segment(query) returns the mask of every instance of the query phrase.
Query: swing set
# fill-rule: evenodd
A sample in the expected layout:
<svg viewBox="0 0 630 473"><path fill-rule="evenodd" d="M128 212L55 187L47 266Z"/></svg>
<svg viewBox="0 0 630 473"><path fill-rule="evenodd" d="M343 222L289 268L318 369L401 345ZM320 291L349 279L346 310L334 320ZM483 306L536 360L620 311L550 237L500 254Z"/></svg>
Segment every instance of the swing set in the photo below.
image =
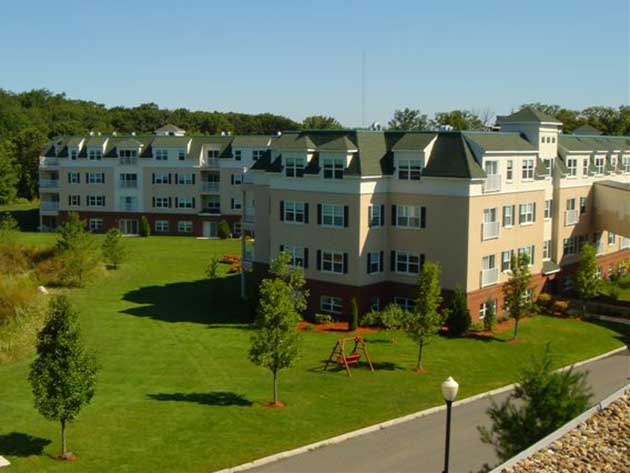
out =
<svg viewBox="0 0 630 473"><path fill-rule="evenodd" d="M351 377L351 371L350 366L353 365L358 364L363 353L371 371L375 371L370 359L366 343L362 336L354 336L356 337L338 339L325 365L324 370L326 371L329 365L335 363L341 367L345 367L348 376ZM351 343L355 342L352 350L347 356L345 351L346 343Z"/></svg>

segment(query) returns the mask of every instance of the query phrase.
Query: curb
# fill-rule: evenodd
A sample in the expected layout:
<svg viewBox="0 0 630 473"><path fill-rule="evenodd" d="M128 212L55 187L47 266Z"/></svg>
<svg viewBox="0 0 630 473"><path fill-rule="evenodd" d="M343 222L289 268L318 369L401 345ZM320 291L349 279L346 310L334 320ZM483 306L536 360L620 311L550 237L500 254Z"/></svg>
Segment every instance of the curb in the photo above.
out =
<svg viewBox="0 0 630 473"><path fill-rule="evenodd" d="M10 462L4 458L5 457L0 456L0 468L1 468L5 467L10 466Z"/></svg>
<svg viewBox="0 0 630 473"><path fill-rule="evenodd" d="M215 473L236 473L248 470L281 460L295 456L327 446L334 445L358 437L430 415L445 410L445 405L440 405L370 426L313 443L300 447L257 459L250 462L216 471ZM464 405L488 397L503 393L511 390L515 387L515 383L469 397L453 403L453 407ZM627 349L627 347L623 346L592 358L559 368L557 371L565 371L569 369L574 368L612 356Z"/></svg>
<svg viewBox="0 0 630 473"><path fill-rule="evenodd" d="M622 324L626 325L630 325L630 319L625 318L617 317L602 315L590 315L589 317L597 320L609 322Z"/></svg>

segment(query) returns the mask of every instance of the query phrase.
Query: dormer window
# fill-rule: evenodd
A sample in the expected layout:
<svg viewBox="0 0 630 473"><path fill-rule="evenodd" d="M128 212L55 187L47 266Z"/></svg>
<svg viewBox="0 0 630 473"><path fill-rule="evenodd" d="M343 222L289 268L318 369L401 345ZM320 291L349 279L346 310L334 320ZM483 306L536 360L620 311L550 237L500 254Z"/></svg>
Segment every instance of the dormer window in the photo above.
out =
<svg viewBox="0 0 630 473"><path fill-rule="evenodd" d="M398 167L398 178L402 180L420 180L421 173L422 169L422 162L419 160L400 160Z"/></svg>
<svg viewBox="0 0 630 473"><path fill-rule="evenodd" d="M102 152L101 150L93 149L88 152L88 159L91 160L101 160L102 158Z"/></svg>
<svg viewBox="0 0 630 473"><path fill-rule="evenodd" d="M186 151L182 149L183 150L178 150L178 160L185 160L186 156Z"/></svg>
<svg viewBox="0 0 630 473"><path fill-rule="evenodd" d="M544 175L548 177L552 176L552 166L553 162L552 159L545 159L543 160L544 168Z"/></svg>
<svg viewBox="0 0 630 473"><path fill-rule="evenodd" d="M253 150L253 160L256 161L262 158L265 151L266 150Z"/></svg>
<svg viewBox="0 0 630 473"><path fill-rule="evenodd" d="M240 150L235 150L234 153L234 159L237 161L241 161L242 157L242 151Z"/></svg>
<svg viewBox="0 0 630 473"><path fill-rule="evenodd" d="M119 150L119 157L131 158L132 157L137 157L137 150L131 149L121 149L123 150Z"/></svg>
<svg viewBox="0 0 630 473"><path fill-rule="evenodd" d="M78 156L78 151L77 149L73 149L72 151L71 149L71 158L72 160L76 160Z"/></svg>
<svg viewBox="0 0 630 473"><path fill-rule="evenodd" d="M324 179L343 179L343 170L345 166L344 158L323 158L323 175Z"/></svg>
<svg viewBox="0 0 630 473"><path fill-rule="evenodd" d="M210 159L215 159L219 158L219 150L208 150L207 153L207 157Z"/></svg>
<svg viewBox="0 0 630 473"><path fill-rule="evenodd" d="M303 177L304 169L305 165L304 158L286 158L285 173L286 177Z"/></svg>
<svg viewBox="0 0 630 473"><path fill-rule="evenodd" d="M599 156L595 158L595 173L599 175L604 174L605 158L601 156Z"/></svg>
<svg viewBox="0 0 630 473"><path fill-rule="evenodd" d="M155 150L155 160L160 161L164 161L168 160L168 151L164 149L159 149Z"/></svg>

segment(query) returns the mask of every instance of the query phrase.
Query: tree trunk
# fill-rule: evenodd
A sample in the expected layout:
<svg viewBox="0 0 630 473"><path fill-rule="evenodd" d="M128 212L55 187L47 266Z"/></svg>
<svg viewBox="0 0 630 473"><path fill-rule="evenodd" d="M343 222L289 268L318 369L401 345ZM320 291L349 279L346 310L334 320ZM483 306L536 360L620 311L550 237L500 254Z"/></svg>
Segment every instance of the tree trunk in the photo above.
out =
<svg viewBox="0 0 630 473"><path fill-rule="evenodd" d="M419 341L419 347L417 363L417 370L422 370L422 360L423 344L425 344L421 341L420 343Z"/></svg>
<svg viewBox="0 0 630 473"><path fill-rule="evenodd" d="M278 379L277 372L275 369L273 372L273 402L275 406L278 402Z"/></svg>
<svg viewBox="0 0 630 473"><path fill-rule="evenodd" d="M66 442L65 423L65 419L61 419L61 454L62 458L65 455L66 451Z"/></svg>
<svg viewBox="0 0 630 473"><path fill-rule="evenodd" d="M515 318L515 323L514 327L513 340L516 340L518 329L519 318Z"/></svg>

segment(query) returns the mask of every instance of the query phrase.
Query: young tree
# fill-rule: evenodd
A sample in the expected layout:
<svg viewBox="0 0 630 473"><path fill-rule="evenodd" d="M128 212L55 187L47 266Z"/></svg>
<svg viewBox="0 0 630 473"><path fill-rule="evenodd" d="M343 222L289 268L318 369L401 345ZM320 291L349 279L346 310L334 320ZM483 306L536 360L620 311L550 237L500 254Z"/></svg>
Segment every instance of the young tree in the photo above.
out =
<svg viewBox="0 0 630 473"><path fill-rule="evenodd" d="M255 331L252 336L249 357L254 364L270 369L273 376L273 406L281 407L278 396L278 375L281 370L290 367L297 358L299 337L297 329L297 324L300 318L294 299L294 291L289 284L277 276L276 278L263 280L260 288L259 305L255 322Z"/></svg>
<svg viewBox="0 0 630 473"><path fill-rule="evenodd" d="M12 202L15 198L17 194L18 174L18 167L14 159L14 150L10 143L6 142L7 143L0 143L0 204L4 204Z"/></svg>
<svg viewBox="0 0 630 473"><path fill-rule="evenodd" d="M469 330L472 322L468 307L465 293L459 287L455 289L454 295L449 305L448 316L446 323L449 334L453 336L462 336Z"/></svg>
<svg viewBox="0 0 630 473"><path fill-rule="evenodd" d="M105 259L116 270L126 256L126 249L124 245L121 231L116 228L112 228L105 234L105 239L102 245L102 252Z"/></svg>
<svg viewBox="0 0 630 473"><path fill-rule="evenodd" d="M396 130L426 130L429 126L429 121L427 115L421 114L420 110L406 108L401 110L396 110L392 119L388 123L389 129Z"/></svg>
<svg viewBox="0 0 630 473"><path fill-rule="evenodd" d="M441 291L439 283L440 267L438 263L430 262L426 262L423 266L418 276L418 293L415 307L412 311L407 313L404 328L408 335L418 346L418 356L416 370L419 371L423 370L422 362L423 347L428 344L431 338L438 333L444 321L443 315L439 313L438 309L442 301Z"/></svg>
<svg viewBox="0 0 630 473"><path fill-rule="evenodd" d="M548 345L542 358L535 359L521 371L520 380L513 392L502 404L493 403L487 412L493 423L491 428L478 427L483 442L493 445L499 458L505 461L557 429L586 410L591 396L586 380L586 372L575 372L571 369L561 372L554 372L551 367L552 361Z"/></svg>
<svg viewBox="0 0 630 473"><path fill-rule="evenodd" d="M57 242L57 247L60 252L64 265L63 279L64 283L68 285L82 287L99 263L99 253L95 246L94 236L85 230L85 222L80 220L78 214L74 213L70 213L67 221L59 227L58 232L60 236Z"/></svg>
<svg viewBox="0 0 630 473"><path fill-rule="evenodd" d="M227 221L223 220L221 220L218 225L217 232L220 239L226 239L230 237L231 233L230 227Z"/></svg>
<svg viewBox="0 0 630 473"><path fill-rule="evenodd" d="M85 221L81 220L78 213L74 212L70 212L66 221L58 227L57 232L59 235L56 245L58 250L63 251L69 250L75 243L79 235L80 235L86 232L86 228Z"/></svg>
<svg viewBox="0 0 630 473"><path fill-rule="evenodd" d="M359 314L358 305L356 299L357 298L352 298L351 312L350 317L348 323L348 331L352 332L353 331L357 330L358 324Z"/></svg>
<svg viewBox="0 0 630 473"><path fill-rule="evenodd" d="M5 212L0 219L0 245L11 246L15 245L18 236L19 230L18 222L16 220L9 212Z"/></svg>
<svg viewBox="0 0 630 473"><path fill-rule="evenodd" d="M488 299L486 302L486 313L483 320L484 329L490 332L492 332L496 323L496 301L492 299Z"/></svg>
<svg viewBox="0 0 630 473"><path fill-rule="evenodd" d="M218 271L220 260L218 256L214 255L213 255L210 260L207 269L206 268L206 273L207 277L211 280L215 280L218 276Z"/></svg>
<svg viewBox="0 0 630 473"><path fill-rule="evenodd" d="M596 256L596 248L589 244L585 244L581 249L578 267L574 279L574 287L581 301L583 315L586 315L586 305L587 301L598 295L601 288L601 281L598 275L598 268Z"/></svg>
<svg viewBox="0 0 630 473"><path fill-rule="evenodd" d="M35 406L46 419L59 421L61 426L61 455L65 458L68 454L66 440L66 427L69 422L75 420L83 406L88 405L94 396L97 370L94 357L84 349L80 334L77 315L65 296L58 296L50 301L48 318L37 339L37 357L31 366L29 377L35 401Z"/></svg>
<svg viewBox="0 0 630 473"><path fill-rule="evenodd" d="M513 256L511 262L511 268L512 274L510 278L503 287L503 291L505 308L509 313L511 317L515 320L513 340L517 338L519 319L526 314L531 308L532 301L528 294L531 282L531 274L529 270L529 258L524 252L517 256Z"/></svg>
<svg viewBox="0 0 630 473"><path fill-rule="evenodd" d="M142 216L140 221L139 232L140 236L143 237L149 237L151 234L151 228L148 220L146 216Z"/></svg>
<svg viewBox="0 0 630 473"><path fill-rule="evenodd" d="M407 316L406 311L396 304L391 303L387 305L382 311L372 311L364 315L361 322L365 325L377 325L382 327L387 331L391 332L403 328ZM395 339L392 338L390 342L395 343Z"/></svg>
<svg viewBox="0 0 630 473"><path fill-rule="evenodd" d="M282 251L276 258L272 260L269 272L276 277L281 279L291 287L296 310L299 314L307 308L307 300L309 293L305 288L305 278L303 269L299 267L295 267L291 264L292 258L289 253Z"/></svg>

